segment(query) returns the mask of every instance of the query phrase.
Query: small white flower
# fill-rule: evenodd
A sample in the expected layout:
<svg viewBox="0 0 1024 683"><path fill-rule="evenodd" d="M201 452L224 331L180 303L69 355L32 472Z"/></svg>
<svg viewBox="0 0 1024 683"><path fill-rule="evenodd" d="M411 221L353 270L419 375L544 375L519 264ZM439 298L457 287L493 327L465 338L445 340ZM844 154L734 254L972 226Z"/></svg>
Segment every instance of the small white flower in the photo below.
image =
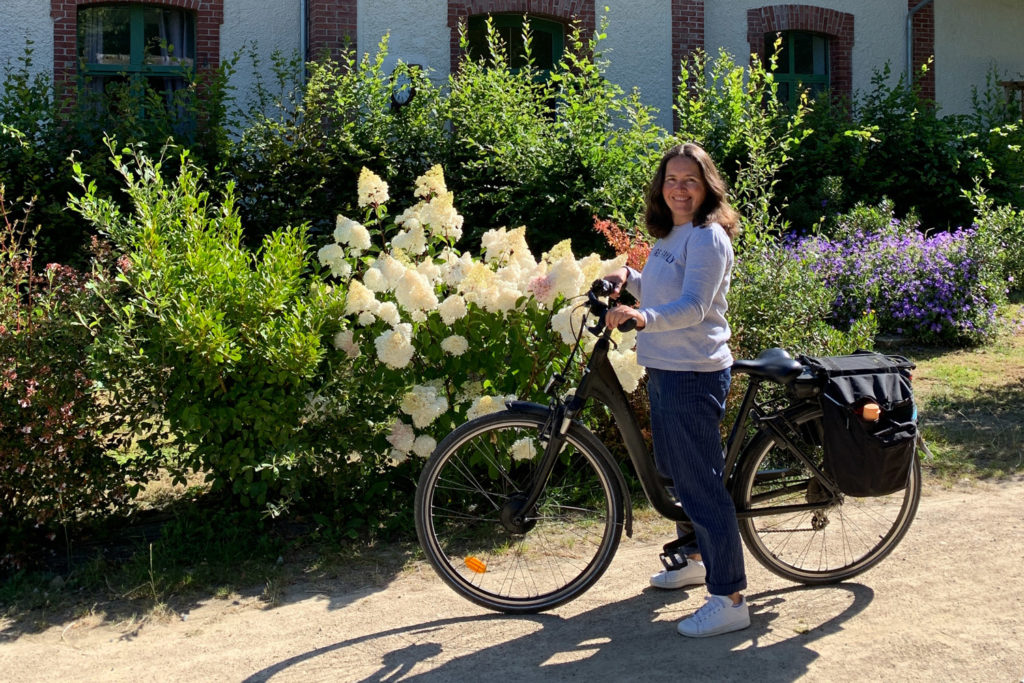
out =
<svg viewBox="0 0 1024 683"><path fill-rule="evenodd" d="M447 297L438 307L438 311L444 324L449 326L466 315L467 311L466 300L460 295L454 294Z"/></svg>
<svg viewBox="0 0 1024 683"><path fill-rule="evenodd" d="M506 399L502 397L494 397L485 395L477 398L473 403L467 412L467 421L481 416L500 411L505 409L504 401Z"/></svg>
<svg viewBox="0 0 1024 683"><path fill-rule="evenodd" d="M397 419L392 425L386 439L393 447L397 451L404 454L409 453L412 449L414 444L415 434L412 426Z"/></svg>
<svg viewBox="0 0 1024 683"><path fill-rule="evenodd" d="M440 165L435 165L422 175L416 179L414 196L424 198L428 198L447 193L447 189L443 175L443 171Z"/></svg>
<svg viewBox="0 0 1024 683"><path fill-rule="evenodd" d="M442 340L441 347L443 351L454 356L460 356L468 350L468 342L465 337L458 335L452 335Z"/></svg>
<svg viewBox="0 0 1024 683"><path fill-rule="evenodd" d="M414 426L418 428L425 428L448 409L448 402L445 396L439 394L437 387L426 385L417 385L403 395L400 405L401 411L412 418Z"/></svg>
<svg viewBox="0 0 1024 683"><path fill-rule="evenodd" d="M416 352L411 342L412 334L412 326L408 323L400 323L400 324L378 336L374 341L378 359L392 369L400 369L407 366Z"/></svg>
<svg viewBox="0 0 1024 683"><path fill-rule="evenodd" d="M345 352L348 357L353 358L359 357L362 354L360 348L354 340L354 334L353 330L344 330L337 333L333 340L334 348Z"/></svg>
<svg viewBox="0 0 1024 683"><path fill-rule="evenodd" d="M436 447L436 441L433 437L424 434L417 437L414 442L412 450L418 456L425 459L431 455Z"/></svg>
<svg viewBox="0 0 1024 683"><path fill-rule="evenodd" d="M390 302L382 302L377 310L376 315L380 320L382 320L392 326L398 325L401 321L400 313L395 303L388 301Z"/></svg>
<svg viewBox="0 0 1024 683"><path fill-rule="evenodd" d="M361 461L362 457L360 453L356 451L351 451L346 457L346 462L350 464L358 463Z"/></svg>
<svg viewBox="0 0 1024 683"><path fill-rule="evenodd" d="M358 206L361 208L371 205L380 205L385 203L389 198L387 185L380 177L373 173L368 168L363 167L360 173L358 181Z"/></svg>
<svg viewBox="0 0 1024 683"><path fill-rule="evenodd" d="M510 448L513 460L515 461L530 460L536 457L537 454L533 439L530 437L523 437L513 443Z"/></svg>
<svg viewBox="0 0 1024 683"><path fill-rule="evenodd" d="M395 288L395 296L401 306L408 311L422 310L423 311L432 310L437 307L438 301L431 284L425 277L415 270L407 268Z"/></svg>
<svg viewBox="0 0 1024 683"><path fill-rule="evenodd" d="M373 292L366 287L358 280L353 279L350 283L346 299L346 304L345 311L346 315L356 314L364 312L375 312L379 306L379 302L376 299Z"/></svg>
<svg viewBox="0 0 1024 683"><path fill-rule="evenodd" d="M392 449L389 454L387 462L388 466L397 467L408 460L408 455L399 451L396 449Z"/></svg>

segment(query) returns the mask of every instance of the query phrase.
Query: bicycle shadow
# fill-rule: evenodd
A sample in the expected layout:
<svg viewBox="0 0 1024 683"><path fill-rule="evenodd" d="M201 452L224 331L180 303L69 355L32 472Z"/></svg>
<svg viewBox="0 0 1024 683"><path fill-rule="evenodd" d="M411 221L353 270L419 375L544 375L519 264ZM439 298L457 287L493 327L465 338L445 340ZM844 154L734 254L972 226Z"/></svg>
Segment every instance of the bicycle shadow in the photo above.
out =
<svg viewBox="0 0 1024 683"><path fill-rule="evenodd" d="M805 674L818 655L808 644L842 630L842 624L864 610L873 601L874 591L865 585L849 583L822 587L795 586L747 595L751 610L751 626L745 630L708 639L688 639L675 634L675 623L696 608L696 601L666 605L664 592L649 589L639 595L565 618L552 614L513 616L494 614L443 619L390 629L323 646L289 658L252 674L245 682L268 681L285 672L291 678L308 668L333 677L344 676L347 661L358 661L360 672L368 671L367 656L372 656L374 641L380 641L380 666L372 673L343 679L367 682L404 680L441 681L476 679L485 671L488 678L505 677L520 680L582 678L613 680L658 676L721 680L791 681ZM473 638L481 631L498 630L507 623L511 632L532 631L494 645L473 649ZM468 653L446 658L433 667L430 660L468 649ZM389 638L403 643L389 650Z"/></svg>

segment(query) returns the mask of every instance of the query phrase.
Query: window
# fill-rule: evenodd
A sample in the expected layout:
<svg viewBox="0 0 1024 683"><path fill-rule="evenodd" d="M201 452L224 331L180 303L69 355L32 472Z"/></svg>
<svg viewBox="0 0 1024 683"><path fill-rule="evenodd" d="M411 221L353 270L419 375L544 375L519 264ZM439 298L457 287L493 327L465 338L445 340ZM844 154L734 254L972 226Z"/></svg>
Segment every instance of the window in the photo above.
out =
<svg viewBox="0 0 1024 683"><path fill-rule="evenodd" d="M535 67L543 72L550 72L561 58L564 42L564 27L556 22L537 18L528 17L529 25L532 35L531 49ZM499 15L491 16L495 32L509 52L510 66L514 69L522 68L526 63L525 49L523 37L524 19L522 15ZM487 39L486 16L478 15L469 17L467 28L467 36L470 58L476 60L488 54Z"/></svg>
<svg viewBox="0 0 1024 683"><path fill-rule="evenodd" d="M186 86L185 72L193 66L195 59L195 18L192 13L178 9L147 5L115 4L79 8L77 50L81 74L88 82L90 90L104 92L113 84L145 84L154 91L165 95L169 102L173 92Z"/></svg>
<svg viewBox="0 0 1024 683"><path fill-rule="evenodd" d="M781 35L781 45L775 77L778 87L778 95L779 99L792 105L796 105L801 91L808 90L811 98L829 89L829 41L827 37L817 34L801 31L783 31ZM776 34L766 34L765 43L770 52L776 41Z"/></svg>

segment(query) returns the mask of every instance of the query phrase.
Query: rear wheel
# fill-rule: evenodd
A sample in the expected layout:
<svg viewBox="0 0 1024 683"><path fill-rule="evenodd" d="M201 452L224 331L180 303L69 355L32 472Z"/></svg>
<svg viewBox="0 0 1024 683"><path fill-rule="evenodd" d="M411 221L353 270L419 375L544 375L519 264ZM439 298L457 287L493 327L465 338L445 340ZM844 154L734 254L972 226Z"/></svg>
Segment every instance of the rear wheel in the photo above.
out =
<svg viewBox="0 0 1024 683"><path fill-rule="evenodd" d="M415 512L418 537L428 559L443 580L469 600L488 608L509 613L531 613L547 610L574 598L592 586L609 565L620 540L624 515L622 497L607 451L591 432L573 424L536 507L527 511L522 505L544 449L539 437L545 416L524 412L506 411L478 418L456 429L441 442L422 472L416 497Z"/></svg>
<svg viewBox="0 0 1024 683"><path fill-rule="evenodd" d="M833 583L852 577L874 566L891 552L906 533L916 513L921 491L921 470L916 456L905 488L890 495L864 498L830 494L804 462L791 452L777 436L763 429L744 451L735 495L737 510L768 510L782 506L806 506L764 515L740 519L740 531L751 554L770 571L787 579L807 584ZM788 417L797 428L790 436L819 468L822 462L820 409L805 408ZM805 509L816 503L827 503L813 509Z"/></svg>

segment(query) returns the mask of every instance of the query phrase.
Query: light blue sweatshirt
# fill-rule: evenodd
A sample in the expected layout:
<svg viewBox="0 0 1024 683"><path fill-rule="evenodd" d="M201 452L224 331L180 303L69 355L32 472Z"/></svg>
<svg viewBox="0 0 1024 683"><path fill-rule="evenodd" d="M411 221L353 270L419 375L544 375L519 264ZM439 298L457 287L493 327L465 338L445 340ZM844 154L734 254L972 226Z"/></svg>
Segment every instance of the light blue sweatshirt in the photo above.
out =
<svg viewBox="0 0 1024 683"><path fill-rule="evenodd" d="M637 297L646 325L637 335L638 362L645 367L665 370L711 372L731 367L733 360L728 344L730 329L725 316L727 308L726 296L729 290L734 257L731 242L724 229L717 222L701 228L688 224L674 227L669 234L654 244L642 273L630 268L626 288Z"/></svg>

